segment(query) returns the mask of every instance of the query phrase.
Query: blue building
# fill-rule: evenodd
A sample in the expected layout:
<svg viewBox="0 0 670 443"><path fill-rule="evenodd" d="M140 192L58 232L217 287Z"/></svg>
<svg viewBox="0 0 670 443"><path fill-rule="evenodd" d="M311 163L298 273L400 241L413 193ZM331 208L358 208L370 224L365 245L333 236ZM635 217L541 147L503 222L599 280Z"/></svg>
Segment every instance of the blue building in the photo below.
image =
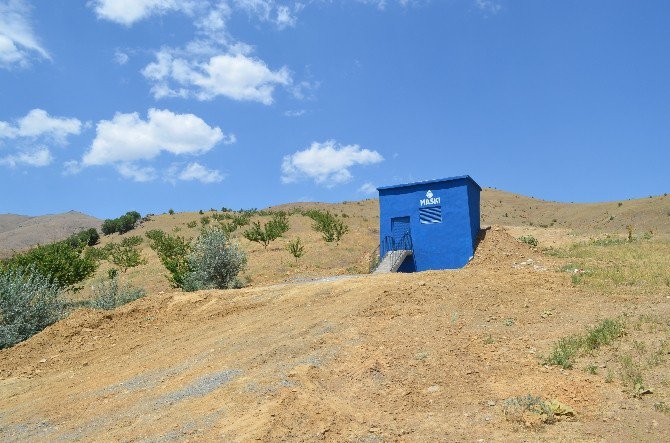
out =
<svg viewBox="0 0 670 443"><path fill-rule="evenodd" d="M480 195L481 187L468 175L456 177L390 186L379 187L380 221L380 263L377 272L413 272L417 271L461 268L473 257L480 228Z"/></svg>

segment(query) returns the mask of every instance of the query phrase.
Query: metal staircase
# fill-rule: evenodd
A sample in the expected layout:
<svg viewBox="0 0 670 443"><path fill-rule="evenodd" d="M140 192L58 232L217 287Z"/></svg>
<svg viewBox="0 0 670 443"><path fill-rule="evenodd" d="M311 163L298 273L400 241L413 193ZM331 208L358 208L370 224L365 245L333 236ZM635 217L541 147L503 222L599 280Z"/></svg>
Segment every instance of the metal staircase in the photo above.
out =
<svg viewBox="0 0 670 443"><path fill-rule="evenodd" d="M371 265L370 272L374 274L397 272L404 260L409 256L413 255L413 246L411 234L408 231L398 239L391 236L386 236L379 248L379 255L374 254L375 261Z"/></svg>

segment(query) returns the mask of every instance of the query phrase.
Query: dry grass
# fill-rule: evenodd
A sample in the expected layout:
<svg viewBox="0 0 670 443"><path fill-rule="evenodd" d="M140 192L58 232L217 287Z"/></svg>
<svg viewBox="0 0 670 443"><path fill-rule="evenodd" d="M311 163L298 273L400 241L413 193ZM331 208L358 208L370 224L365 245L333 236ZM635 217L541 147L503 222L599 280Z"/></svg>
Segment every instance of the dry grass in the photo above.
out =
<svg viewBox="0 0 670 443"><path fill-rule="evenodd" d="M580 242L567 247L549 250L550 254L566 260L567 262L562 269L567 272L573 272L573 283L600 290L625 289L636 292L670 294L670 241L665 240L609 241ZM574 273L575 268L584 272Z"/></svg>

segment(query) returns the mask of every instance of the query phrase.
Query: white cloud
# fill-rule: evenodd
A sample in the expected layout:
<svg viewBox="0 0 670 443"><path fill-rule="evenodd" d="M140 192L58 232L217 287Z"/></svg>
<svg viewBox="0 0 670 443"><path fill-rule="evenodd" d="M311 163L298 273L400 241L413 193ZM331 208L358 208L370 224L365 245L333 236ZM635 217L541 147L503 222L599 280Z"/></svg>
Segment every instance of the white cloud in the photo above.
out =
<svg viewBox="0 0 670 443"><path fill-rule="evenodd" d="M67 161L63 162L63 168L62 175L67 176L72 175L76 175L82 170L83 166L79 161L75 160L69 160L71 161Z"/></svg>
<svg viewBox="0 0 670 443"><path fill-rule="evenodd" d="M16 124L0 121L0 138L16 139L19 138L36 138L43 137L51 139L57 143L64 144L66 143L67 136L80 134L82 127L81 121L75 118L54 117L50 116L47 112L41 109L33 109L25 116L17 119Z"/></svg>
<svg viewBox="0 0 670 443"><path fill-rule="evenodd" d="M139 160L147 160L156 157L163 151L177 155L190 154L195 155L207 152L220 142L234 142L234 136L225 136L219 127L211 127L200 118L193 114L176 114L168 110L149 109L147 120L143 120L138 113L117 113L112 120L101 120L96 127L96 136L92 143L91 148L83 157L83 164L87 166L115 163L128 163Z"/></svg>
<svg viewBox="0 0 670 443"><path fill-rule="evenodd" d="M289 85L291 81L290 73L285 66L274 72L261 60L239 53L222 54L210 57L208 61L201 63L182 57L175 57L167 48L156 53L156 61L146 66L143 73L146 78L154 83L152 90L155 98L193 96L200 100L209 100L221 95L237 101L255 101L268 105L273 103L273 93L276 85Z"/></svg>
<svg viewBox="0 0 670 443"><path fill-rule="evenodd" d="M255 17L260 21L273 23L279 30L295 26L297 20L296 13L303 9L304 5L302 2L295 1L292 8L286 5L280 5L276 0L234 0L234 5L238 8L244 10L251 15Z"/></svg>
<svg viewBox="0 0 670 443"><path fill-rule="evenodd" d="M15 65L26 67L32 56L36 56L46 59L50 59L48 52L40 45L29 21L30 11L30 7L26 1L22 0L0 0L0 67L9 67Z"/></svg>
<svg viewBox="0 0 670 443"><path fill-rule="evenodd" d="M279 29L282 29L295 26L297 19L292 13L290 9L286 6L278 6L275 21L276 24Z"/></svg>
<svg viewBox="0 0 670 443"><path fill-rule="evenodd" d="M385 10L389 2L388 0L356 0L360 3L367 4L375 6L380 10ZM425 3L431 0L397 0L394 2L400 5L400 6L405 7L416 4L420 4ZM393 3L393 1L390 2Z"/></svg>
<svg viewBox="0 0 670 443"><path fill-rule="evenodd" d="M163 14L172 11L179 11L190 13L196 5L196 2L191 0L93 0L88 3L92 7L99 18L111 21L122 25L129 26L152 15Z"/></svg>
<svg viewBox="0 0 670 443"><path fill-rule="evenodd" d="M15 167L19 165L24 165L36 167L41 167L49 165L52 162L53 158L48 148L42 147L30 152L22 152L0 158L0 165L3 165L11 167Z"/></svg>
<svg viewBox="0 0 670 443"><path fill-rule="evenodd" d="M151 181L155 179L157 175L155 168L151 167L143 167L130 163L123 163L115 165L117 170L124 178L128 178L133 180L137 182L146 182Z"/></svg>
<svg viewBox="0 0 670 443"><path fill-rule="evenodd" d="M284 112L284 116L289 117L299 117L304 115L308 112L306 110L302 109L298 110L288 110Z"/></svg>
<svg viewBox="0 0 670 443"><path fill-rule="evenodd" d="M117 64L121 65L125 65L129 60L129 55L119 50L116 50L114 56L114 60Z"/></svg>
<svg viewBox="0 0 670 443"><path fill-rule="evenodd" d="M492 14L497 14L502 8L501 4L495 0L475 0L475 6L480 10L485 13Z"/></svg>
<svg viewBox="0 0 670 443"><path fill-rule="evenodd" d="M80 134L82 127L81 121L75 118L52 117L45 111L41 109L33 109L24 117L18 120L18 135L22 137L32 137L47 136L52 138L59 143L65 143L67 136Z"/></svg>
<svg viewBox="0 0 670 443"><path fill-rule="evenodd" d="M283 157L282 168L282 182L287 183L295 182L303 178L313 179L315 183L325 185L329 187L349 181L352 177L350 167L357 165L366 165L378 163L385 159L376 151L363 149L358 145L339 145L334 139L323 143L313 142L309 148Z"/></svg>
<svg viewBox="0 0 670 443"><path fill-rule="evenodd" d="M196 180L207 184L221 182L225 177L217 170L213 170L209 169L197 162L193 162L188 164L178 175L178 179L186 181L191 181Z"/></svg>
<svg viewBox="0 0 670 443"><path fill-rule="evenodd" d="M359 187L358 192L369 195L373 195L377 193L377 191L376 186L369 182L366 182Z"/></svg>

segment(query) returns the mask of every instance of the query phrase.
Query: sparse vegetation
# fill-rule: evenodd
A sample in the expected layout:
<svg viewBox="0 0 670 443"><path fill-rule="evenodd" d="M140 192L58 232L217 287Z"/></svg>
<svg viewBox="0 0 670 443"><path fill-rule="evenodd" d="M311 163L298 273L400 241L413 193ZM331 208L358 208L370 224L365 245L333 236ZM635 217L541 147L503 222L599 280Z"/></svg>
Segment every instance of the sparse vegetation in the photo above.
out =
<svg viewBox="0 0 670 443"><path fill-rule="evenodd" d="M600 290L610 290L614 288L624 288L630 291L659 292L664 292L670 295L670 276L667 271L670 267L670 241L664 240L635 241L630 243L626 238L610 236L588 242L580 242L567 247L548 250L549 254L560 258L570 260L570 265L563 270L583 269L589 271L572 275L575 284L581 284ZM607 247L607 251L603 251L603 247Z"/></svg>
<svg viewBox="0 0 670 443"><path fill-rule="evenodd" d="M528 235L527 236L523 236L519 238L520 241L524 243L533 247L537 247L538 245L538 241L535 237Z"/></svg>
<svg viewBox="0 0 670 443"><path fill-rule="evenodd" d="M539 396L528 395L507 398L503 404L503 410L507 420L521 424L525 426L532 427L545 423L553 423L555 420L554 413L547 403Z"/></svg>
<svg viewBox="0 0 670 443"><path fill-rule="evenodd" d="M195 221L191 221L186 224L186 226L189 228L195 228L197 224L197 222Z"/></svg>
<svg viewBox="0 0 670 443"><path fill-rule="evenodd" d="M582 353L592 351L609 344L624 335L625 331L625 325L622 319L605 319L595 327L587 329L586 333L582 335L575 335L563 338L556 342L550 354L543 360L543 364L560 366L566 369L571 369L575 363L575 359Z"/></svg>

